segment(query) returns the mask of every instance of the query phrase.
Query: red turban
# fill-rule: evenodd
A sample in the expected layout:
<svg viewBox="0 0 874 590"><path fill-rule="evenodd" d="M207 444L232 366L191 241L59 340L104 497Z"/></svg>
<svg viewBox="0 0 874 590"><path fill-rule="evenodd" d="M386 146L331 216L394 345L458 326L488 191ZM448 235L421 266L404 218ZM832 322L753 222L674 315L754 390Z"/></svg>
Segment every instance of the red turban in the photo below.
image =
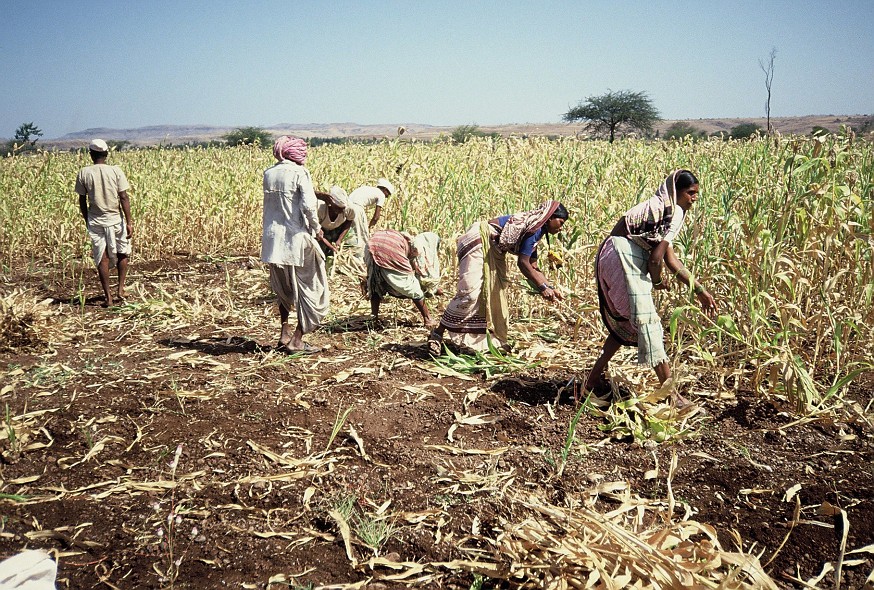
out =
<svg viewBox="0 0 874 590"><path fill-rule="evenodd" d="M273 152L276 159L280 161L289 160L294 162L300 165L304 165L307 154L307 145L304 139L288 136L281 136L274 142Z"/></svg>

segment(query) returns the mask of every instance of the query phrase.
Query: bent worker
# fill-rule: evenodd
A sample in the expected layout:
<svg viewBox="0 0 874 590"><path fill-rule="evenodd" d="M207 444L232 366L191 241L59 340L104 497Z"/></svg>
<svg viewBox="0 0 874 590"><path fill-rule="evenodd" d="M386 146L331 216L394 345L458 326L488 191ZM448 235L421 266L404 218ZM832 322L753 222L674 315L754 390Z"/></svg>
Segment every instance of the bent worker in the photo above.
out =
<svg viewBox="0 0 874 590"><path fill-rule="evenodd" d="M424 298L439 293L440 270L438 258L439 238L434 232L423 232L414 237L408 234L392 230L380 230L371 234L369 243L365 253L365 261L367 269L367 278L362 283L366 297L370 300L373 319L378 320L380 305L384 298L389 295L399 298L411 299L417 310L421 313L424 325L428 328L435 328L437 324L430 314Z"/></svg>
<svg viewBox="0 0 874 590"><path fill-rule="evenodd" d="M607 401L613 392L606 371L609 362L622 345L638 347L638 365L653 367L660 384L671 378L671 366L665 349L663 328L652 297L653 290L669 289L670 281L665 269L695 294L704 312L709 316L715 316L717 307L713 296L694 278L674 253L672 243L682 229L686 215L699 197L699 181L689 170L675 170L663 181L653 196L632 208L621 217L600 247L596 257L595 274L602 320L609 333L602 350L587 378L585 388L599 398ZM678 409L692 404L674 391L672 403Z"/></svg>
<svg viewBox="0 0 874 590"><path fill-rule="evenodd" d="M374 212L368 224L368 228L373 228L379 220L381 216L381 212L387 198L396 192L393 186L386 178L379 178L375 186L362 186L354 190L349 196L350 202L360 206L365 210L373 208Z"/></svg>
<svg viewBox="0 0 874 590"><path fill-rule="evenodd" d="M359 237L357 243L353 245L355 257L362 261L369 237L365 222L365 213L361 207L350 202L345 191L341 187L333 185L328 193L317 191L319 224L323 232L323 238L318 241L324 255L331 257L339 251L349 230L355 227L356 233Z"/></svg>
<svg viewBox="0 0 874 590"><path fill-rule="evenodd" d="M568 217L568 210L559 201L549 200L533 210L497 217L487 221L475 222L457 241L459 272L457 294L446 307L439 325L428 338L429 352L436 356L442 353L442 341L445 331L455 344L479 351L489 350L489 340L496 347L508 348L507 338L509 309L506 295L507 271L505 256L507 252L517 255L517 264L520 271L539 291L546 301L563 300L563 294L550 283L537 264L537 244L546 235L559 233Z"/></svg>

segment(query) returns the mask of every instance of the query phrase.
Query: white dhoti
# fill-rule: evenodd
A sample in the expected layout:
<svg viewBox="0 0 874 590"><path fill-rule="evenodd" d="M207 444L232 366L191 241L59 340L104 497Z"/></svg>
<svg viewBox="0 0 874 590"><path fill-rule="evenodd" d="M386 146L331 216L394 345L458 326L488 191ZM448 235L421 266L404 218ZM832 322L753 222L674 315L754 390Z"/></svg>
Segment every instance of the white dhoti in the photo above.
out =
<svg viewBox="0 0 874 590"><path fill-rule="evenodd" d="M89 223L87 227L89 236L92 243L92 255L95 265L99 265L105 253L107 255L111 266L116 266L119 255L130 255L131 251L131 245L127 235L126 225L123 219L120 223L112 226L100 226Z"/></svg>
<svg viewBox="0 0 874 590"><path fill-rule="evenodd" d="M288 310L296 312L298 324L304 334L313 332L320 326L329 309L329 290L324 255L312 237L306 236L310 238L303 250L304 264L300 266L269 264L270 286L278 297L280 304Z"/></svg>

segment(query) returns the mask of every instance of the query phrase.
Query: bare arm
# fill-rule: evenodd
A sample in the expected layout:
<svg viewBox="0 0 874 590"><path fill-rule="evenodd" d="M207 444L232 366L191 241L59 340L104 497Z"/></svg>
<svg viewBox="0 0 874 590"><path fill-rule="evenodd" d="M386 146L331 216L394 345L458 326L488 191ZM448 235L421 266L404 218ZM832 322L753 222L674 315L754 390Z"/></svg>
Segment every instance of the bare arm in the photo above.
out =
<svg viewBox="0 0 874 590"><path fill-rule="evenodd" d="M80 212L87 225L88 217L88 213L87 196L80 194L79 197L79 206Z"/></svg>
<svg viewBox="0 0 874 590"><path fill-rule="evenodd" d="M340 227L341 231L335 243L338 246L343 243L345 236L351 227L352 225L352 221L347 219Z"/></svg>
<svg viewBox="0 0 874 590"><path fill-rule="evenodd" d="M543 298L550 301L554 299L562 300L563 296L556 288L550 285L545 275L538 268L530 256L524 255L519 255L517 264L520 271L524 276L538 286Z"/></svg>
<svg viewBox="0 0 874 590"><path fill-rule="evenodd" d="M369 223L369 227L372 228L379 220L381 216L381 213L382 207L378 205L376 207L375 205L375 210L374 214Z"/></svg>
<svg viewBox="0 0 874 590"><path fill-rule="evenodd" d="M663 282L662 274L664 263L669 251L673 252L669 242L663 240L657 246L652 249L647 265L648 271L652 280L654 288L661 289L667 288L667 284Z"/></svg>
<svg viewBox="0 0 874 590"><path fill-rule="evenodd" d="M700 304L707 315L713 317L718 309L714 298L703 286L703 285L693 278L690 272L677 257L670 243L667 248L665 259L665 264L671 273L683 284L692 288Z"/></svg>
<svg viewBox="0 0 874 590"><path fill-rule="evenodd" d="M131 212L130 207L130 200L127 191L120 191L118 194L120 203L125 219L125 223L127 231L127 236L129 240L132 237L134 232Z"/></svg>

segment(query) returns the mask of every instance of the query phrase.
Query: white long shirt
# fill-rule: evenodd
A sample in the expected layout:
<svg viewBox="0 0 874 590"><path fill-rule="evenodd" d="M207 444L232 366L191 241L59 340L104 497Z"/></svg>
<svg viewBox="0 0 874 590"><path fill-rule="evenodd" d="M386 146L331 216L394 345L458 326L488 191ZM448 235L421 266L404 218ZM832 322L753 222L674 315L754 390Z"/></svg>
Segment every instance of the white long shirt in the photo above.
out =
<svg viewBox="0 0 874 590"><path fill-rule="evenodd" d="M284 160L265 170L263 177L263 225L261 258L262 262L288 266L303 266L305 249L314 243L314 238L319 228L319 221L317 213L317 201L309 172L306 168L291 161Z"/></svg>

